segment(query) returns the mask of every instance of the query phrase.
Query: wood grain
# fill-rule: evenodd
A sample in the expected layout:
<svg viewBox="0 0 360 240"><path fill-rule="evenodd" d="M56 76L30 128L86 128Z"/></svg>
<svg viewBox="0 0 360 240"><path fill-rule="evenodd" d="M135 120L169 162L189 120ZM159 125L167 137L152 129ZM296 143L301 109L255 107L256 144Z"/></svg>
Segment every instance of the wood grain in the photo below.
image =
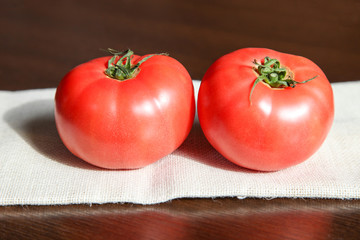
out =
<svg viewBox="0 0 360 240"><path fill-rule="evenodd" d="M0 0L0 90L11 90L56 87L65 73L78 64L105 54L101 49L112 47L120 50L130 48L139 54L167 52L182 63L189 71L193 79L201 79L207 69L218 57L240 48L249 47L265 47L310 58L322 68L331 82L359 80L358 63L360 56L360 0L330 1L289 1L201 0L162 0L114 1L110 0L50 1L41 0L25 1ZM247 199L225 198L221 199L182 199L156 205L146 206L126 204L48 206L14 206L0 207L0 239L217 239L360 239L360 200L290 199Z"/></svg>
<svg viewBox="0 0 360 240"><path fill-rule="evenodd" d="M1 55L0 60L0 88L13 90L18 89L56 87L66 72L83 62L107 54L99 49L110 47L120 50L130 48L139 54L167 52L182 63L189 71L193 79L201 79L209 66L220 56L240 48L249 47L264 47L308 57L318 64L327 75L330 81L347 81L359 79L357 71L360 54L360 18L358 13L360 9L360 2L356 0L332 1L294 1L280 0L275 3L264 0L253 1L237 0L191 0L173 1L161 0L117 1L107 0L99 2L94 0L82 1L63 0L55 3L43 0L23 1L2 1L0 12L1 33L0 46Z"/></svg>
<svg viewBox="0 0 360 240"><path fill-rule="evenodd" d="M159 239L313 239L355 239L359 238L360 201L300 199L273 199L271 200L222 198L224 199L181 199L161 204L148 206L125 204L50 206L14 206L0 208L0 239L6 239Z"/></svg>

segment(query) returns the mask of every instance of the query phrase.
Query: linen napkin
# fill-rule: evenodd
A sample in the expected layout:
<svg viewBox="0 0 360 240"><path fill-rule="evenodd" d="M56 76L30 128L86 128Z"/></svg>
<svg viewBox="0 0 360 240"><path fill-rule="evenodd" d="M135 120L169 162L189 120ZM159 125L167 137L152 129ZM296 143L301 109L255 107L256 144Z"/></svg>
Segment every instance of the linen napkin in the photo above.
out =
<svg viewBox="0 0 360 240"><path fill-rule="evenodd" d="M176 151L153 164L141 169L124 171L114 170L104 170L88 164L72 155L62 143L57 133L54 120L54 100L55 89L40 89L20 91L0 91L0 205L34 204L39 205L128 202L142 204L155 204L177 198L255 197L266 198L288 197L293 198L329 198L352 199L360 199L360 81L332 84L335 98L335 119L331 130L324 144L310 159L296 166L276 172L265 173L248 170L233 164L220 155L207 141L202 132L196 117L191 133L185 141ZM197 96L200 81L193 81Z"/></svg>

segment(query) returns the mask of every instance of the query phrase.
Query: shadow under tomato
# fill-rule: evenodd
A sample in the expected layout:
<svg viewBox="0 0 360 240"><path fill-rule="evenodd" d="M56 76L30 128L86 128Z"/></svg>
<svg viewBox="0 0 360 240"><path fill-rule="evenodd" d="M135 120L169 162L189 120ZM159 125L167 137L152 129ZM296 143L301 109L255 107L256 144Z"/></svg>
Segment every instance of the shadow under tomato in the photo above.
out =
<svg viewBox="0 0 360 240"><path fill-rule="evenodd" d="M196 115L193 126L188 136L184 142L173 154L177 154L191 159L199 162L213 167L231 171L244 172L255 173L258 171L255 171L241 167L231 162L225 158L218 152L213 148L206 138L201 128L201 127L198 119Z"/></svg>
<svg viewBox="0 0 360 240"><path fill-rule="evenodd" d="M34 149L41 154L55 161L74 167L93 170L100 170L100 169L87 163L73 155L65 146L62 142L58 134L55 123L54 112L54 104L53 100L50 99L46 100L40 100L29 102L9 110L4 114L4 119L9 125L12 128Z"/></svg>
<svg viewBox="0 0 360 240"><path fill-rule="evenodd" d="M9 125L13 129L36 151L50 159L72 167L94 170L104 170L95 166L89 164L74 155L65 147L58 134L55 123L54 112L54 103L52 99L40 100L32 101L9 110L4 114L4 119ZM196 117L191 131L189 135L182 145L172 154L177 154L198 162L214 167L227 170L242 172L249 172L254 173L255 171L249 170L236 165L226 159L215 150L206 139L201 129L198 119Z"/></svg>

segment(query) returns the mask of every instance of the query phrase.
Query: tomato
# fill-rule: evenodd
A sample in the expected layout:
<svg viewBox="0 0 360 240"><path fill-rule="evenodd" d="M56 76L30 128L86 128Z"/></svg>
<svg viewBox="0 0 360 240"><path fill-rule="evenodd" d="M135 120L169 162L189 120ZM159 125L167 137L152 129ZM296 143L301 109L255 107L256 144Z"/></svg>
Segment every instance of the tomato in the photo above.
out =
<svg viewBox="0 0 360 240"><path fill-rule="evenodd" d="M274 171L286 168L303 162L315 153L323 143L331 127L334 116L334 107L332 87L322 70L313 62L303 57L261 48L245 48L233 52L221 57L210 66L202 80L198 97L198 114L201 127L207 139L214 148L227 159L236 164L246 168L262 171Z"/></svg>
<svg viewBox="0 0 360 240"><path fill-rule="evenodd" d="M189 133L194 119L195 107L194 91L191 78L188 72L177 60L165 55L148 55L141 57L129 50L120 54L111 49L114 56L101 57L82 64L71 70L61 81L56 91L55 100L55 120L60 137L67 148L76 156L96 166L109 169L134 169L146 166L171 153L181 145Z"/></svg>

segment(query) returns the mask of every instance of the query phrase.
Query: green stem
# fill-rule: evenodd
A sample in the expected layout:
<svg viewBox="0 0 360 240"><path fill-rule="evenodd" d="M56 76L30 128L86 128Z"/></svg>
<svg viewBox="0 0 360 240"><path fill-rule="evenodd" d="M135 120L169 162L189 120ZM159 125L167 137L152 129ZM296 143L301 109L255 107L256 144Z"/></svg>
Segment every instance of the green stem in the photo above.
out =
<svg viewBox="0 0 360 240"><path fill-rule="evenodd" d="M131 60L132 60L134 56L134 52L129 49L125 51L121 52L110 48L109 47L108 52L114 55L108 62L108 66L105 72L106 75L117 80L123 81L135 77L141 69L140 68L141 64L148 60L150 58L156 55L169 55L164 53L159 54L155 54L149 55L138 62L135 65L131 64Z"/></svg>
<svg viewBox="0 0 360 240"><path fill-rule="evenodd" d="M278 81L278 74L274 72L270 73L269 76L270 82L274 82Z"/></svg>
<svg viewBox="0 0 360 240"><path fill-rule="evenodd" d="M272 59L269 57L264 57L264 64L260 64L255 59L253 63L258 67L254 67L254 69L259 75L254 82L249 96L250 104L252 103L251 98L256 85L261 81L267 84L273 88L285 88L290 87L294 88L298 84L303 84L319 76L314 76L314 77L304 81L300 82L296 81L289 76L286 68L282 68L280 62L276 59Z"/></svg>

